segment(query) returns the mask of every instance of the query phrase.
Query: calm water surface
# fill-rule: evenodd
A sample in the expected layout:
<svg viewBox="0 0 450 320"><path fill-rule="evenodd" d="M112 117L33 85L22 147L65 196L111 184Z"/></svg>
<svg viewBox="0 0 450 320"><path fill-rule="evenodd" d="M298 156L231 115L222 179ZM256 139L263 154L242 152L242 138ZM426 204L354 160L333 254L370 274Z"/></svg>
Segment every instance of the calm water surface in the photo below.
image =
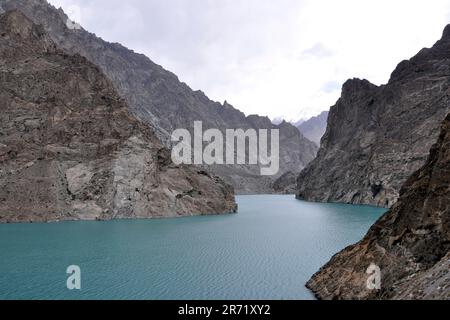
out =
<svg viewBox="0 0 450 320"><path fill-rule="evenodd" d="M0 225L0 299L313 299L312 295L304 286L305 282L334 254L348 245L360 240L370 227L386 210L377 208L336 204L317 204L298 201L292 196L239 196L238 201L240 209L237 215L198 217L163 220L94 222L69 222L49 224L20 224ZM69 291L66 287L66 268L70 265L81 266L82 291Z"/></svg>

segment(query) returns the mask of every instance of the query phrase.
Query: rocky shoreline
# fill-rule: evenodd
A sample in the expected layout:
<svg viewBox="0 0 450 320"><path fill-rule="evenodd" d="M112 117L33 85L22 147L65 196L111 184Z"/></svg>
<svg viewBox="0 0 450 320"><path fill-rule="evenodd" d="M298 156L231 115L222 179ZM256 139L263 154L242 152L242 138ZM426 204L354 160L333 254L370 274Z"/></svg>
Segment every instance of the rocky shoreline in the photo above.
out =
<svg viewBox="0 0 450 320"><path fill-rule="evenodd" d="M358 204L368 204L391 208L369 231L364 239L337 254L308 281L307 286L319 299L413 299L450 299L450 113L450 25L445 28L442 38L430 49L423 49L412 59L399 64L387 85L378 87L365 80L355 79L347 81L344 85L341 98L331 110L327 129L317 158L303 171L298 179L297 199L324 202L340 202ZM378 288L368 285L372 270L377 270L380 283Z"/></svg>
<svg viewBox="0 0 450 320"><path fill-rule="evenodd" d="M409 178L403 187L397 204L375 224L361 242L347 248L333 257L321 270L312 277L307 286L320 299L450 299L450 155L450 113L444 121L438 143L434 145L426 164ZM367 287L367 269L372 263L381 269L381 286L379 290L374 290Z"/></svg>

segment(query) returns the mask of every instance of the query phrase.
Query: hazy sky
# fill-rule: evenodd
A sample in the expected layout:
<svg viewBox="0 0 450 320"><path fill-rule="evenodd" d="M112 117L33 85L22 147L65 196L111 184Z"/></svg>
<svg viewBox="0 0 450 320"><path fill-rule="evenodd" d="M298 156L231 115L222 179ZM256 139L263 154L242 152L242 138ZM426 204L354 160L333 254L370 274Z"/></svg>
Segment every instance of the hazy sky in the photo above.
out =
<svg viewBox="0 0 450 320"><path fill-rule="evenodd" d="M376 84L386 83L395 66L402 60L411 57L422 48L430 46L439 39L446 24L450 22L450 0L249 0L49 0L53 4L66 10L86 29L111 42L119 42L136 51L145 54L155 62L178 75L180 79L196 90L201 89L212 99L222 102L226 100L247 114L257 114L294 120L314 116L333 105L340 95L341 86L346 79L356 77L365 78Z"/></svg>

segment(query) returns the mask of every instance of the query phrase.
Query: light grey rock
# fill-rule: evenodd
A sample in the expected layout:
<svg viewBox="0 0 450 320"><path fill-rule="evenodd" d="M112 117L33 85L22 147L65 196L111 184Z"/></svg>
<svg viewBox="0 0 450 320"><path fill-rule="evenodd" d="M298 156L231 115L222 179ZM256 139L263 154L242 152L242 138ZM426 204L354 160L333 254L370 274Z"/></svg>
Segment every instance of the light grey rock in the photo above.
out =
<svg viewBox="0 0 450 320"><path fill-rule="evenodd" d="M203 121L204 129L217 128L224 132L227 129L280 129L281 148L280 153L280 173L273 177L260 177L260 166L216 166L202 170L210 170L235 187L237 193L274 193L272 186L275 180L287 171L300 172L317 154L317 146L302 136L295 127L286 123L274 126L267 117L251 116L247 117L228 103L220 103L212 101L201 91L193 91L184 83L180 82L177 76L159 66L143 55L134 52L118 44L106 42L83 29L73 30L66 27L67 17L64 12L53 7L44 0L0 0L0 4L7 10L19 9L36 23L42 25L56 44L69 53L78 53L97 65L111 81L119 93L127 102L134 114L143 121L151 126L161 141L170 147L170 136L173 130L183 128L192 130L194 121Z"/></svg>
<svg viewBox="0 0 450 320"><path fill-rule="evenodd" d="M162 145L150 128L132 115L125 101L121 99L109 81L96 66L80 55L70 55L59 49L41 27L34 24L21 11L9 11L0 17L0 222L42 222L47 221L171 217L235 212L237 208L232 187L218 178L191 166L176 166L171 162L170 151Z"/></svg>

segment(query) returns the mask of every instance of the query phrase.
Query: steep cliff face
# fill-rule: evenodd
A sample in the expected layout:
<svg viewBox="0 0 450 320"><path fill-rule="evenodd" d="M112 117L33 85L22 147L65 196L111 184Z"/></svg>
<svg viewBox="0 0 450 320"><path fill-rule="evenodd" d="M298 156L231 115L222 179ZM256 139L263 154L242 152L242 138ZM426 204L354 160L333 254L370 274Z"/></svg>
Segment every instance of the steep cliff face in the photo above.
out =
<svg viewBox="0 0 450 320"><path fill-rule="evenodd" d="M162 145L148 126L140 122L129 112L129 108L98 68L79 55L69 55L59 50L43 28L34 24L19 11L12 11L0 15L0 222L44 221L63 220L170 217L199 214L228 213L236 210L232 188L217 178L191 167L177 167L171 163L170 152Z"/></svg>
<svg viewBox="0 0 450 320"><path fill-rule="evenodd" d="M298 198L313 201L364 204L390 207L397 201L400 188L410 175L424 164L431 146L435 142L439 132L439 125L450 110L449 88L450 82L450 27L447 27L442 38L430 49L424 49L411 60L402 62L393 73L388 84L380 87L374 85L365 80L353 79L344 84L341 97L331 109L329 116L327 129L317 158L303 171L298 179Z"/></svg>
<svg viewBox="0 0 450 320"><path fill-rule="evenodd" d="M444 121L438 143L434 145L425 166L413 174L403 186L398 203L373 226L363 240L339 253L307 283L320 299L369 299L378 298L401 299L450 299L450 113ZM371 263L381 268L381 290L369 290L366 285L369 276L366 272Z"/></svg>
<svg viewBox="0 0 450 320"><path fill-rule="evenodd" d="M298 132L292 133L296 128L291 125L277 126L272 124L268 118L255 116L247 117L228 103L223 104L211 101L203 92L192 90L172 73L165 70L143 55L134 52L118 44L109 43L84 30L70 30L66 25L67 17L62 10L58 10L43 0L0 0L0 5L5 10L19 9L35 22L44 26L53 40L66 51L80 54L98 66L111 81L119 93L127 102L134 114L153 128L162 142L169 146L170 134L176 129L192 129L194 121L203 121L204 129L215 128L223 131L227 129L280 129L281 150L280 151L280 173L274 177L261 177L259 167L250 165L218 166L208 168L233 185L238 193L262 193L273 192L272 183L286 171L293 170L298 173L315 157L318 148Z"/></svg>
<svg viewBox="0 0 450 320"><path fill-rule="evenodd" d="M280 177L274 182L273 187L275 191L276 192L280 194L295 194L296 190L296 181L298 174L295 173L291 171L288 171Z"/></svg>

